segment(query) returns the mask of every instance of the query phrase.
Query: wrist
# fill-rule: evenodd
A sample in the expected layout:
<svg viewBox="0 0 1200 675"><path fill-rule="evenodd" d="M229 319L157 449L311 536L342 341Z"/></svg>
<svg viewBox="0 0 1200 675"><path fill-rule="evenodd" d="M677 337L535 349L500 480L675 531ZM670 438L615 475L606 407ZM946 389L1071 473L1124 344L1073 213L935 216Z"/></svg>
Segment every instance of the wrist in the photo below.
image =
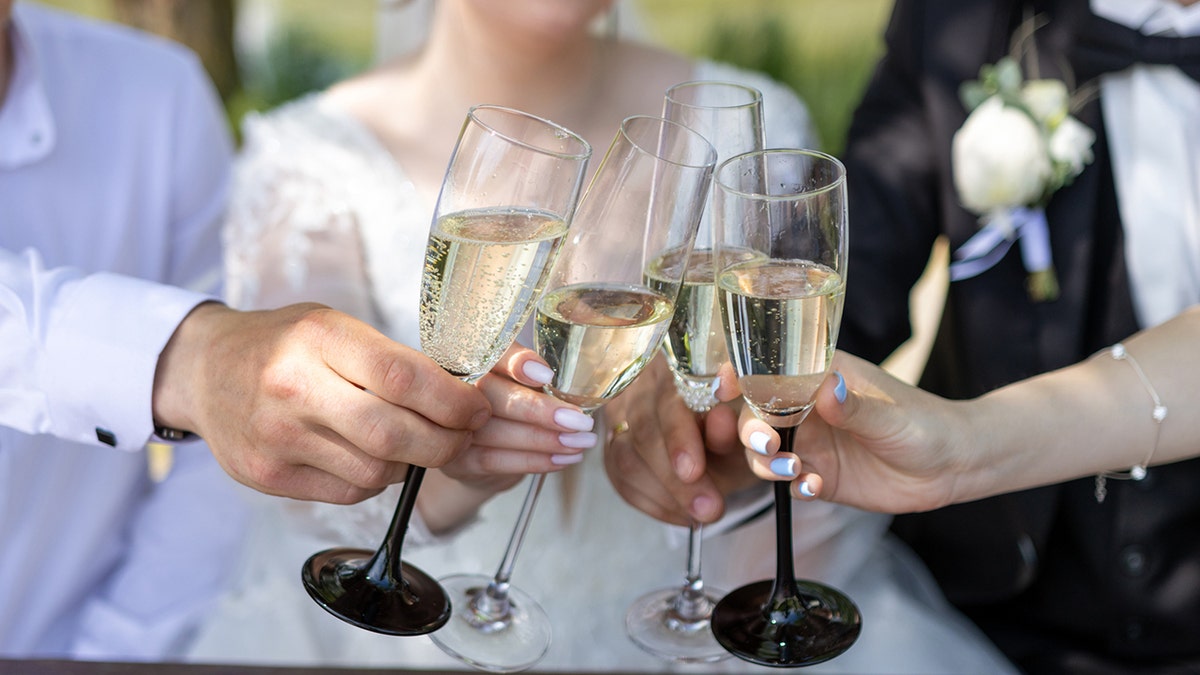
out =
<svg viewBox="0 0 1200 675"><path fill-rule="evenodd" d="M176 436L200 432L194 414L196 410L196 391L201 384L206 352L211 341L212 325L219 316L232 310L219 303L210 301L199 304L181 321L159 356L154 378L152 409L155 433L166 440L184 440Z"/></svg>

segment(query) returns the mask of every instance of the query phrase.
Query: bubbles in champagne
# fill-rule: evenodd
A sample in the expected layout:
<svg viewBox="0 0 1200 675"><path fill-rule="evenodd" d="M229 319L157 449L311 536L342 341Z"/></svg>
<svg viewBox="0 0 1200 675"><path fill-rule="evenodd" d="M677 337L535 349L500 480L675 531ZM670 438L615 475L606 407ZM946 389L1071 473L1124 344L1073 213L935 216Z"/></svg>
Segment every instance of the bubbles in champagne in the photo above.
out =
<svg viewBox="0 0 1200 675"><path fill-rule="evenodd" d="M660 345L673 309L673 303L669 298L644 286L634 285L581 285L564 286L546 294L538 304L535 344L537 350L555 372L555 379L548 388L555 396L589 410L595 409L624 389L637 375Z"/></svg>
<svg viewBox="0 0 1200 675"><path fill-rule="evenodd" d="M564 220L550 213L525 209L483 209L452 213L438 219L432 228L426 253L421 296L420 331L422 350L450 373L470 379L486 373L503 354L529 316L567 228Z"/></svg>
<svg viewBox="0 0 1200 675"><path fill-rule="evenodd" d="M810 261L759 259L736 264L723 271L718 280L732 359L743 395L759 415L777 427L798 424L811 408L812 399L825 376L833 357L844 296L844 281L833 269Z"/></svg>

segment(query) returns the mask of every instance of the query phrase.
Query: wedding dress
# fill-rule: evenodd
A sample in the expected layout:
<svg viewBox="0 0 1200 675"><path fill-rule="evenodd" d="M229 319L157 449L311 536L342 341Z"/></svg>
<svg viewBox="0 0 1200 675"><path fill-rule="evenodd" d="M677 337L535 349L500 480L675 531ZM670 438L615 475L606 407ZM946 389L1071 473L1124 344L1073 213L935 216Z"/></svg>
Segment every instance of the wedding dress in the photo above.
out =
<svg viewBox="0 0 1200 675"><path fill-rule="evenodd" d="M240 307L265 307L303 300L323 302L367 320L398 341L417 347L417 300L424 252L433 206L423 201L403 172L403 158L392 158L364 126L317 94L248 121L225 240L231 302ZM601 448L593 448L582 464L549 476L511 581L539 600L554 623L554 643L537 669L669 671L680 668L641 651L624 634L624 612L637 597L651 590L683 583L686 536L629 507L614 491L604 472ZM375 498L351 507L290 502L248 493L257 515L234 588L223 599L189 654L193 661L465 669L426 638L391 638L354 628L327 614L309 598L300 583L300 565L315 551L348 544L373 549L379 546L397 501L399 485ZM810 670L819 673L1015 673L979 632L946 603L918 559L887 534L889 517L819 502L794 504L797 575L824 580L848 592L864 613L862 638L846 655ZM492 574L499 563L525 493L525 482L488 502L474 521L438 540L415 518L405 543L404 558L436 577L459 573ZM704 579L710 587L727 590L774 575L774 522L770 514L732 530L709 526L704 551ZM695 79L736 81L762 90L769 147L802 147L814 145L804 105L787 89L763 76L704 61L696 66ZM711 666L687 666L691 672L737 672L770 670L731 659ZM759 503L770 503L765 486Z"/></svg>

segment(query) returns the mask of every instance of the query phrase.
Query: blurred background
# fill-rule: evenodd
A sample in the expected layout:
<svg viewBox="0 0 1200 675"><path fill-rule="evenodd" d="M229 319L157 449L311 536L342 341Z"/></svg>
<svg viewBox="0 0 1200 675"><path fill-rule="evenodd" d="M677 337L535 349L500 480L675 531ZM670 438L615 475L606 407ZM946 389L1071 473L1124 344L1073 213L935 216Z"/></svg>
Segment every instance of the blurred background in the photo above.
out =
<svg viewBox="0 0 1200 675"><path fill-rule="evenodd" d="M267 109L365 68L384 50L396 26L386 24L388 14L407 0L174 0L42 0L51 5L134 25L185 43L201 55L225 102L234 128L246 111ZM893 0L621 0L617 14L618 30L650 43L663 45L693 56L706 57L760 70L793 87L811 109L824 150L837 155L842 149L850 114L882 49L882 34Z"/></svg>

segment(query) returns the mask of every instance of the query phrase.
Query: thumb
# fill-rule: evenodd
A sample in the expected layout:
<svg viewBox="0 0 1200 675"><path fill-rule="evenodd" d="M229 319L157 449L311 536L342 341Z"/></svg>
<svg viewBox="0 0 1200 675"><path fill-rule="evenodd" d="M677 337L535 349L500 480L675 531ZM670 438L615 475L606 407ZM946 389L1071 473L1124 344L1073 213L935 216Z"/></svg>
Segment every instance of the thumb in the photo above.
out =
<svg viewBox="0 0 1200 675"><path fill-rule="evenodd" d="M887 393L888 385L896 381L878 366L843 352L838 352L833 363L833 370L818 392L815 405L817 414L829 425L865 439L879 439L896 430L901 413L893 397Z"/></svg>

